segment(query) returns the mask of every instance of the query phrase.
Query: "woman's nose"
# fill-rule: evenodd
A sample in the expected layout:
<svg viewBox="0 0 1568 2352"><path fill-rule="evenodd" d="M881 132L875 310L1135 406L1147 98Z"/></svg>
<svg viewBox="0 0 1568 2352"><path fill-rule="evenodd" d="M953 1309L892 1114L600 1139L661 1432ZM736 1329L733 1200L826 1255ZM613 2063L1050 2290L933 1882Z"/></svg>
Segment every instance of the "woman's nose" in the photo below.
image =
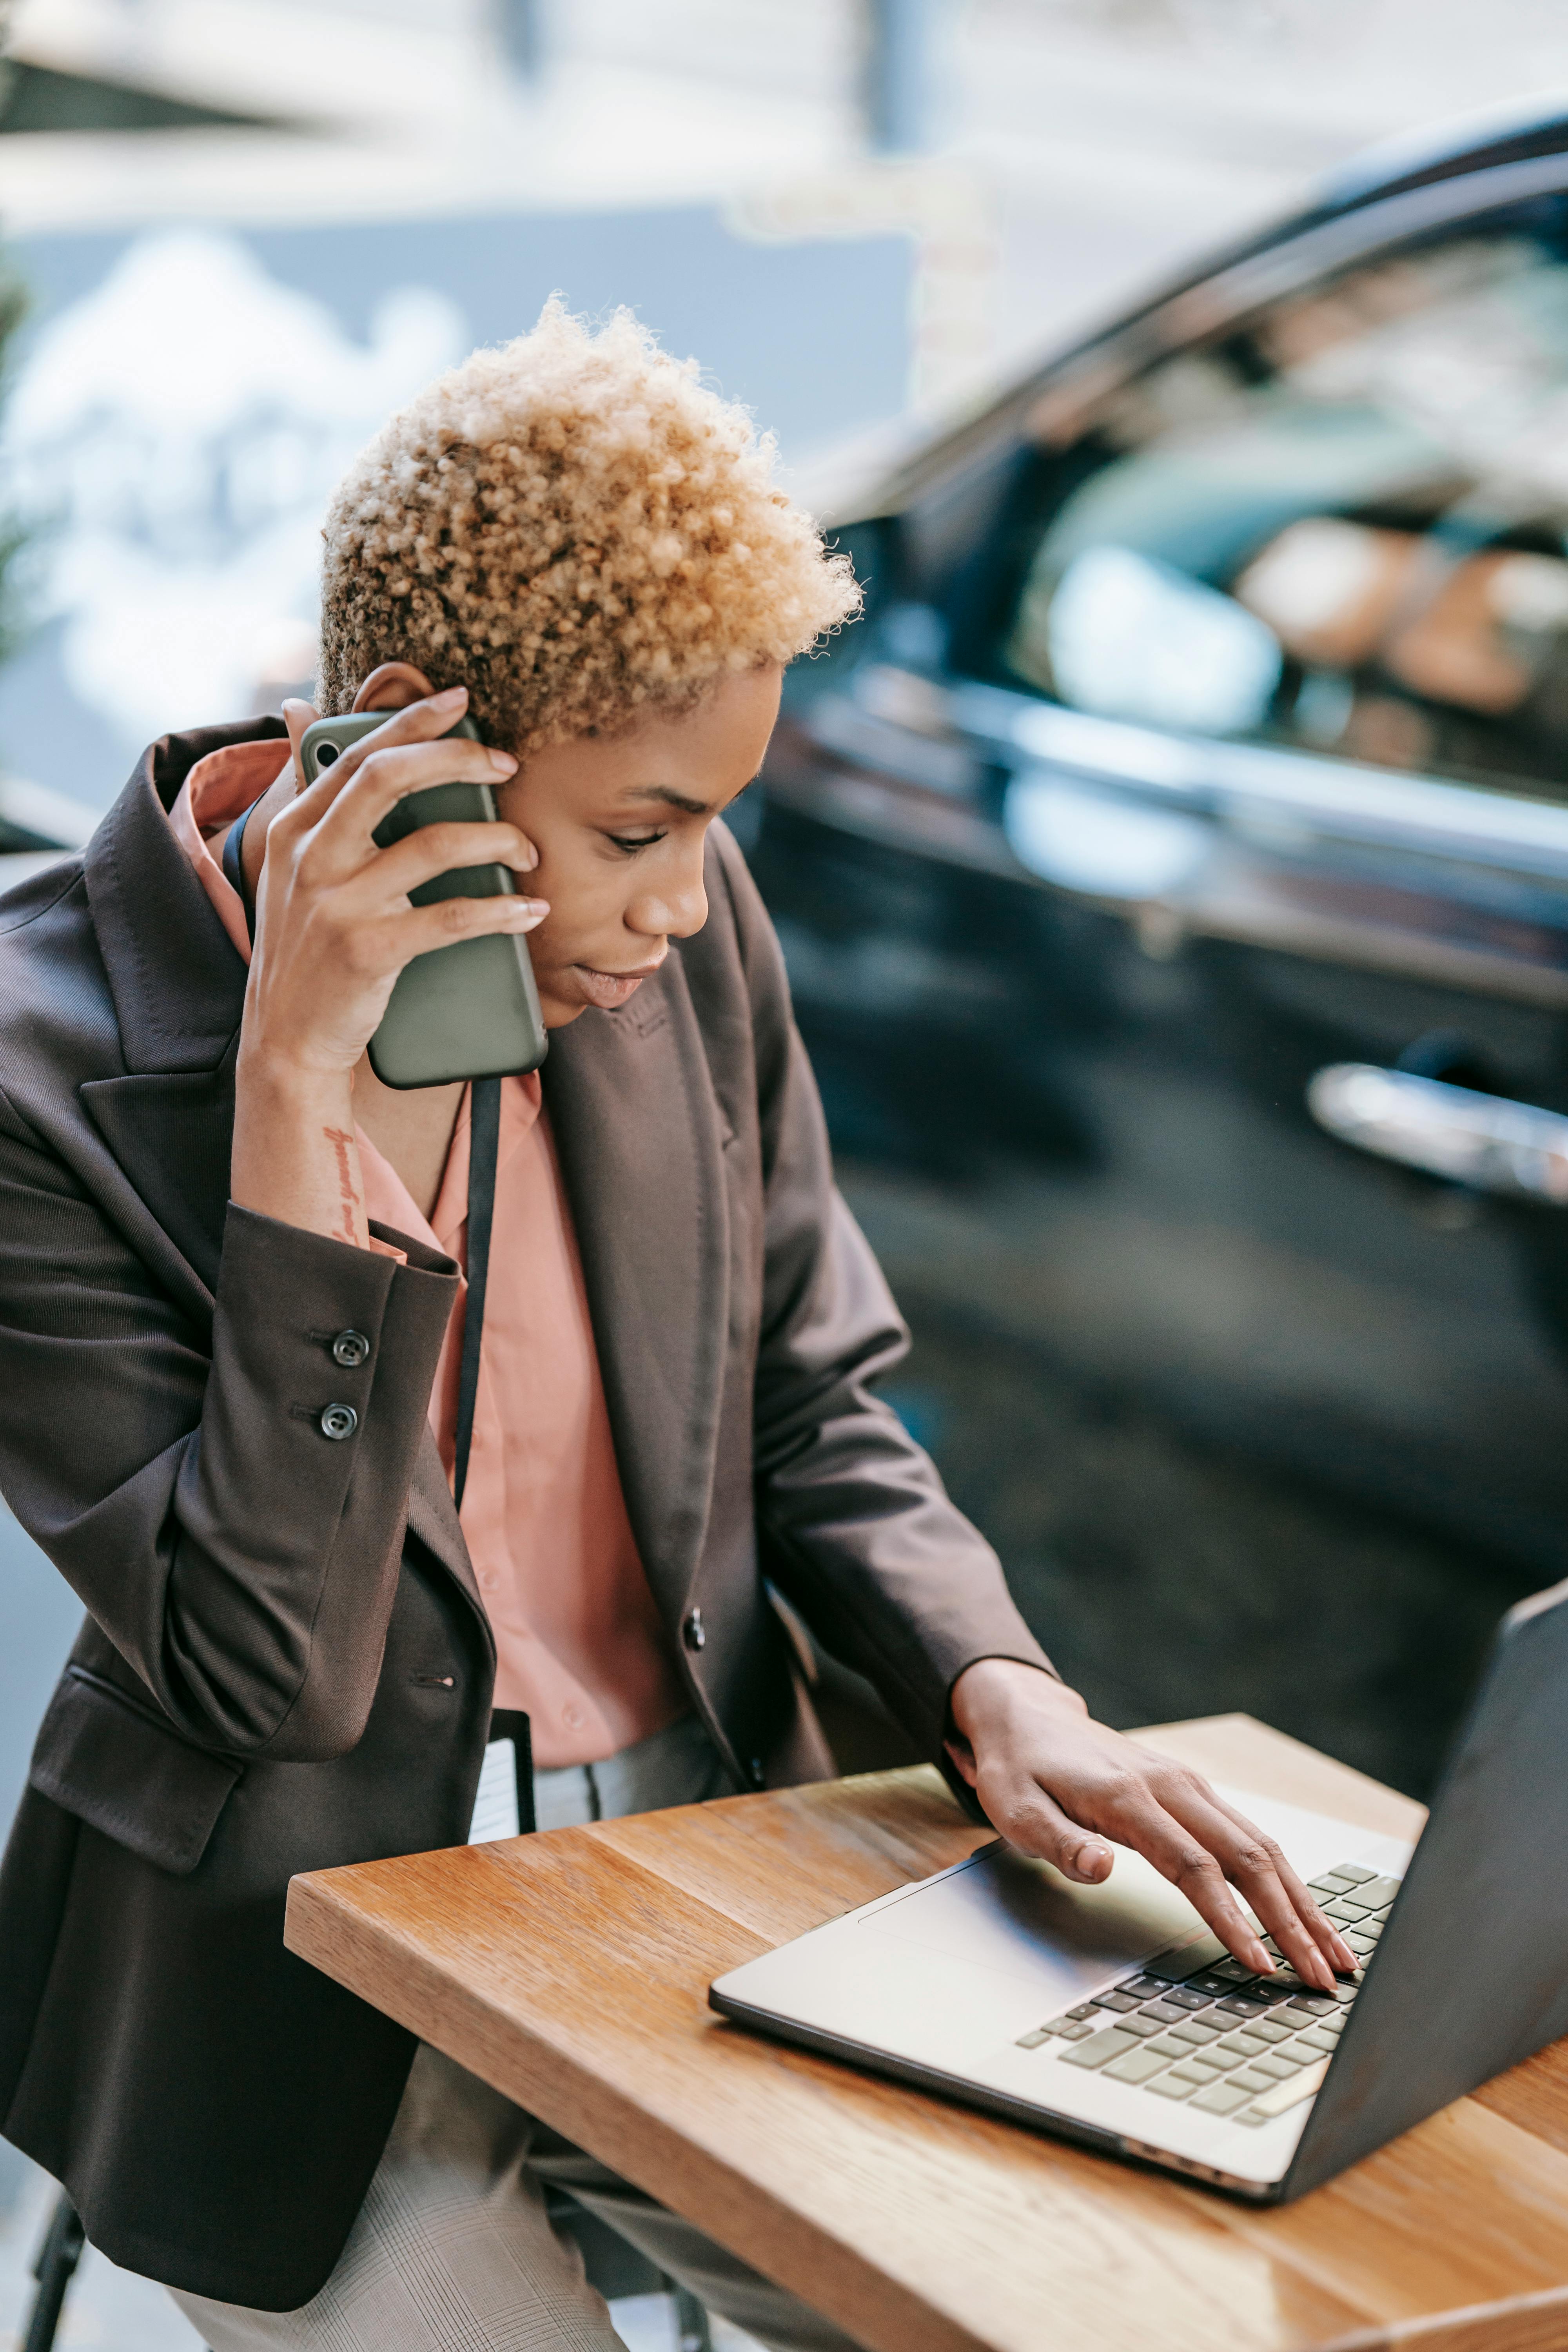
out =
<svg viewBox="0 0 1568 2352"><path fill-rule="evenodd" d="M649 938L687 938L700 930L707 919L708 907L700 865L689 878L676 887L640 893L627 908L626 919L629 929Z"/></svg>

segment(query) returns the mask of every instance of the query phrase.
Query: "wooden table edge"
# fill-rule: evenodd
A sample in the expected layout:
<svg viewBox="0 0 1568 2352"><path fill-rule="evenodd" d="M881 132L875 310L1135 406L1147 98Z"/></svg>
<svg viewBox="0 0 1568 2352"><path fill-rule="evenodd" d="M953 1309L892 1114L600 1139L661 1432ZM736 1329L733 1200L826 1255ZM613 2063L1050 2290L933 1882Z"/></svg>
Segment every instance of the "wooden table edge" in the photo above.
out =
<svg viewBox="0 0 1568 2352"><path fill-rule="evenodd" d="M1568 2344L1568 2285L1479 2305L1455 2307L1445 2313L1417 2316L1352 2333L1315 2348L1315 2352L1563 2352Z"/></svg>

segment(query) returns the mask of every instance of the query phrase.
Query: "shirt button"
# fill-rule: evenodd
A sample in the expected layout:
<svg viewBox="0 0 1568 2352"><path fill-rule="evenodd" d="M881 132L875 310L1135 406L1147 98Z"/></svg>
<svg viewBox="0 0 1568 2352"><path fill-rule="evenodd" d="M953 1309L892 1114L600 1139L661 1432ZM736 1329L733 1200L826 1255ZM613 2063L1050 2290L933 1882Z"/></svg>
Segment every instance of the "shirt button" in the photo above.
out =
<svg viewBox="0 0 1568 2352"><path fill-rule="evenodd" d="M498 1582L498 1578L495 1572L487 1570L480 1573L479 1580L481 1586L487 1590L494 1590Z"/></svg>
<svg viewBox="0 0 1568 2352"><path fill-rule="evenodd" d="M764 1765L760 1758L752 1758L750 1761L749 1770L752 1782L755 1787L762 1788L765 1778Z"/></svg>
<svg viewBox="0 0 1568 2352"><path fill-rule="evenodd" d="M365 1335L353 1328L346 1328L337 1334L331 1345L331 1354L337 1364L343 1369L357 1369L366 1361L371 1352L371 1342Z"/></svg>
<svg viewBox="0 0 1568 2352"><path fill-rule="evenodd" d="M700 1607L693 1607L688 1613L683 1623L682 1632L685 1643L689 1651L698 1652L705 1647L706 1636Z"/></svg>
<svg viewBox="0 0 1568 2352"><path fill-rule="evenodd" d="M570 1727L576 1728L582 1725L584 1719L583 1710L574 1703L566 1706L563 1711L563 1719Z"/></svg>
<svg viewBox="0 0 1568 2352"><path fill-rule="evenodd" d="M329 1440L342 1441L352 1436L357 1428L359 1416L354 1408L346 1403L333 1402L323 1408L319 1416L318 1424L322 1435Z"/></svg>

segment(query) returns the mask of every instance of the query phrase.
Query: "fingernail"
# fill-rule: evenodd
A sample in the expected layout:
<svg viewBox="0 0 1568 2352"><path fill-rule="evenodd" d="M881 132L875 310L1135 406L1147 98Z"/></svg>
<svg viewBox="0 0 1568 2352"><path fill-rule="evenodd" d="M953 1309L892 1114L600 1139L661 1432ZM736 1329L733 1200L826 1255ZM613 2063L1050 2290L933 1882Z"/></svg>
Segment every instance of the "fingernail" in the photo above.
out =
<svg viewBox="0 0 1568 2352"><path fill-rule="evenodd" d="M443 690L430 698L430 707L438 709L452 708L467 700L468 693L466 687L458 686Z"/></svg>
<svg viewBox="0 0 1568 2352"><path fill-rule="evenodd" d="M519 898L513 902L516 908L531 919L542 919L550 911L549 902L531 898Z"/></svg>
<svg viewBox="0 0 1568 2352"><path fill-rule="evenodd" d="M1097 1871L1108 1858L1107 1848L1095 1843L1086 1843L1079 1849L1076 1858L1076 1866L1086 1874Z"/></svg>
<svg viewBox="0 0 1568 2352"><path fill-rule="evenodd" d="M1275 1972L1275 1962L1263 1948L1260 1945L1255 1945L1250 1963L1260 1974L1271 1974Z"/></svg>
<svg viewBox="0 0 1568 2352"><path fill-rule="evenodd" d="M489 751L488 755L492 770L499 774L509 774L514 772L519 764L517 759L508 752L492 748Z"/></svg>

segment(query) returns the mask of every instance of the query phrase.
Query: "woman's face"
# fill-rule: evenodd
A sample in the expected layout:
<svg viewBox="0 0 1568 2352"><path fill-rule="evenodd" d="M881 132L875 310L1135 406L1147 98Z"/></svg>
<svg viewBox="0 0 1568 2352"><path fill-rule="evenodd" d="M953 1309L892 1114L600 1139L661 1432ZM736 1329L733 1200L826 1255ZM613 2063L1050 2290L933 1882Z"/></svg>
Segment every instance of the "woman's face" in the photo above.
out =
<svg viewBox="0 0 1568 2352"><path fill-rule="evenodd" d="M518 881L526 893L548 900L551 911L528 940L546 1026L563 1027L590 1006L616 1011L662 963L671 940L694 935L707 918L702 855L707 830L757 772L778 712L783 671L772 664L727 679L686 715L650 718L615 740L575 739L531 755L497 793L500 814L534 842L539 867Z"/></svg>

